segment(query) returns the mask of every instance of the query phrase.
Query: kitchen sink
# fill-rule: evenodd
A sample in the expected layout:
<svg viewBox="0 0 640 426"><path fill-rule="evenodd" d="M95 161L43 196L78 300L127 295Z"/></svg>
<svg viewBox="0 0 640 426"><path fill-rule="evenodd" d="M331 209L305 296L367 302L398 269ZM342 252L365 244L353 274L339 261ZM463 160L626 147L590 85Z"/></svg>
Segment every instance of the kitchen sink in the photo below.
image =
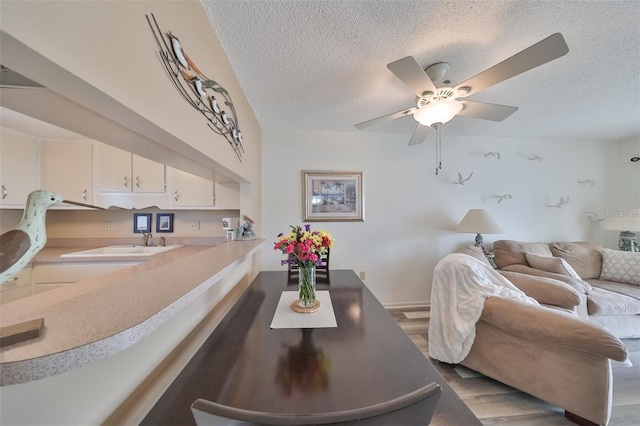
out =
<svg viewBox="0 0 640 426"><path fill-rule="evenodd" d="M172 250L183 246L181 245L155 246L118 245L114 245L97 248L62 254L61 257L112 257L135 256L150 256Z"/></svg>

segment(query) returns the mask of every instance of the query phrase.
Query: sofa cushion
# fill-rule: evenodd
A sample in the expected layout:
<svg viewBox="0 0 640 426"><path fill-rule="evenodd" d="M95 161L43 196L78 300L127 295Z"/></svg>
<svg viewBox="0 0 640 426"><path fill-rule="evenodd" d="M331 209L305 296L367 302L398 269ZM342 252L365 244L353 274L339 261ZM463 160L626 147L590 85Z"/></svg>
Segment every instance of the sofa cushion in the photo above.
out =
<svg viewBox="0 0 640 426"><path fill-rule="evenodd" d="M468 247L463 247L455 250L455 253L460 253L469 255L484 263L488 266L493 267L490 263L480 247L474 246L466 246Z"/></svg>
<svg viewBox="0 0 640 426"><path fill-rule="evenodd" d="M526 252L539 255L551 257L552 253L547 244L543 243L529 242L523 242L511 240L499 240L494 242L493 249L495 256L494 261L498 267L501 269L509 265L516 264L528 265L525 255Z"/></svg>
<svg viewBox="0 0 640 426"><path fill-rule="evenodd" d="M524 253L527 261L531 267L549 272L557 273L578 279L582 279L571 266L564 259L557 257L551 257L541 256L529 253Z"/></svg>
<svg viewBox="0 0 640 426"><path fill-rule="evenodd" d="M600 276L601 279L631 284L640 285L640 252L633 252L614 250L604 248L600 250L603 256L602 269Z"/></svg>
<svg viewBox="0 0 640 426"><path fill-rule="evenodd" d="M580 297L578 292L571 286L561 281L549 278L534 276L522 273L509 271L498 271L528 296L536 299L539 303L564 308L571 309L580 304Z"/></svg>
<svg viewBox="0 0 640 426"><path fill-rule="evenodd" d="M587 298L587 307L589 315L635 315L640 314L640 300L626 295L610 291L599 287L593 286L591 291Z"/></svg>
<svg viewBox="0 0 640 426"><path fill-rule="evenodd" d="M640 300L640 286L599 279L590 279L586 281L593 286L591 287L597 287L616 293L618 293L635 298Z"/></svg>
<svg viewBox="0 0 640 426"><path fill-rule="evenodd" d="M514 264L504 268L504 271L518 272L537 276L550 278L561 281L568 284L578 291L579 294L588 294L591 289L591 285L587 282L581 279L577 279L566 275L549 272L530 267L531 266Z"/></svg>
<svg viewBox="0 0 640 426"><path fill-rule="evenodd" d="M553 256L566 260L582 279L598 278L601 272L602 256L599 250L601 247L589 242L555 242L548 245Z"/></svg>

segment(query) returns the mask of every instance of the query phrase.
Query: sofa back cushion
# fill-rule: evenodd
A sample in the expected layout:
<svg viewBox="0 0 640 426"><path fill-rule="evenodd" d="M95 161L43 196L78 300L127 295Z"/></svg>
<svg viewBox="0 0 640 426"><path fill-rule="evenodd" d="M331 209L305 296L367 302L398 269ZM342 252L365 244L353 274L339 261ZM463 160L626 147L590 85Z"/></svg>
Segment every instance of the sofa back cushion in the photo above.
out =
<svg viewBox="0 0 640 426"><path fill-rule="evenodd" d="M600 279L624 283L631 284L640 285L640 252L634 252L615 250L602 248L601 251L603 257L602 268Z"/></svg>
<svg viewBox="0 0 640 426"><path fill-rule="evenodd" d="M540 303L564 308L571 309L580 304L581 300L578 291L569 285L561 281L549 278L531 275L519 272L505 271L498 271L528 296L533 298Z"/></svg>
<svg viewBox="0 0 640 426"><path fill-rule="evenodd" d="M556 273L572 277L578 279L582 279L579 275L563 258L542 256L529 253L524 253L527 261L531 267L545 271Z"/></svg>
<svg viewBox="0 0 640 426"><path fill-rule="evenodd" d="M553 256L564 259L577 273L583 279L599 278L601 274L602 260L602 256L599 246L589 242L555 242L548 245Z"/></svg>
<svg viewBox="0 0 640 426"><path fill-rule="evenodd" d="M523 242L511 240L499 240L494 242L493 249L495 256L494 261L500 270L501 269L510 265L517 264L528 265L526 258L525 253L530 253L538 255L551 257L552 253L547 244L534 242Z"/></svg>

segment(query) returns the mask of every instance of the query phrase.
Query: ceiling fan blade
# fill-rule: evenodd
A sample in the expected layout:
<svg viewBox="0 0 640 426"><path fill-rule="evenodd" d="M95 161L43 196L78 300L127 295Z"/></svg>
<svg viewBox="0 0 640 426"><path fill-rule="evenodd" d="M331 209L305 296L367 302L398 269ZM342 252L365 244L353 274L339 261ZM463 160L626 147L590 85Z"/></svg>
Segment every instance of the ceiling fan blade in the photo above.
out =
<svg viewBox="0 0 640 426"><path fill-rule="evenodd" d="M407 86L420 98L426 90L436 94L437 90L434 84L423 68L418 64L414 57L409 56L391 63L386 66L391 71Z"/></svg>
<svg viewBox="0 0 640 426"><path fill-rule="evenodd" d="M569 50L567 45L563 37L560 33L556 33L518 53L469 79L459 84L456 88L469 87L470 91L463 96L469 96L487 88L565 55Z"/></svg>
<svg viewBox="0 0 640 426"><path fill-rule="evenodd" d="M462 103L464 107L457 115L494 121L498 122L502 121L518 110L518 107L508 106L496 104L486 103L468 100L463 100Z"/></svg>
<svg viewBox="0 0 640 426"><path fill-rule="evenodd" d="M423 125L419 123L418 123L409 142L409 146L415 145L423 143L429 131L429 127Z"/></svg>
<svg viewBox="0 0 640 426"><path fill-rule="evenodd" d="M355 125L356 128L361 129L368 127L381 122L388 121L405 116L414 114L413 113L419 109L414 107L415 108L409 108L393 113L363 122Z"/></svg>

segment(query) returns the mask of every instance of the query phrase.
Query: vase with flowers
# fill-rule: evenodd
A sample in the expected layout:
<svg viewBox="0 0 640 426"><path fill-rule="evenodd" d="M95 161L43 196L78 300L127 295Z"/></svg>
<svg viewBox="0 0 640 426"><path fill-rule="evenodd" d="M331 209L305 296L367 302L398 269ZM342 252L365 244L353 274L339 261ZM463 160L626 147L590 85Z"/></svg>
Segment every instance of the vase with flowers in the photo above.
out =
<svg viewBox="0 0 640 426"><path fill-rule="evenodd" d="M288 263L295 264L299 270L299 291L297 305L301 308L312 308L317 306L317 302L315 292L315 267L320 262L321 256L333 247L334 240L330 233L323 230L311 231L311 226L307 224L303 226L289 226L293 229L286 235L282 233L278 235L278 240L274 245L274 250L278 250L287 255L286 259L282 261L283 265Z"/></svg>

